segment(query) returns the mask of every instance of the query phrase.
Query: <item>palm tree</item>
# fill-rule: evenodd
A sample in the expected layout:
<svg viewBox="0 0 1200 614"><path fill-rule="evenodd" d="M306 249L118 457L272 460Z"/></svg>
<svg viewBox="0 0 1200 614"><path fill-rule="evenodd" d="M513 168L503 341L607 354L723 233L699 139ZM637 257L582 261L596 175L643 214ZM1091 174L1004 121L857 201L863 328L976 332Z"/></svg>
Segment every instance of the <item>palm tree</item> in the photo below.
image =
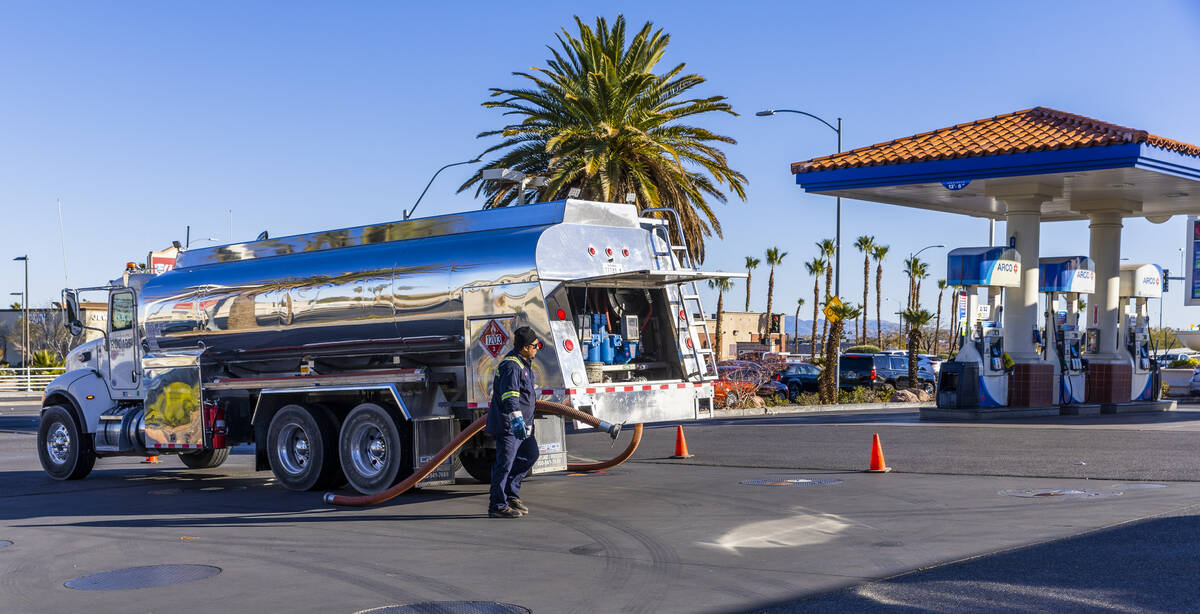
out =
<svg viewBox="0 0 1200 614"><path fill-rule="evenodd" d="M818 308L820 304L819 285L820 276L825 270L827 265L826 261L818 257L808 262L804 265L807 272L814 277L814 286L813 291L814 295L811 352L811 359L815 362L818 344L817 331Z"/></svg>
<svg viewBox="0 0 1200 614"><path fill-rule="evenodd" d="M940 320L942 312L943 295L945 290L950 286L946 280L937 280L937 286L939 290L936 321L934 331L932 354L936 356L939 352L940 340Z"/></svg>
<svg viewBox="0 0 1200 614"><path fill-rule="evenodd" d="M732 281L728 278L721 277L711 279L707 282L709 287L718 291L718 299L716 315L716 325L714 355L716 360L720 361L723 350L723 329L722 325L723 313L723 295L732 288Z"/></svg>
<svg viewBox="0 0 1200 614"><path fill-rule="evenodd" d="M876 283L877 305L877 345L883 349L881 322L881 314L882 294L881 290L882 270L882 262L889 250L889 246L883 245L877 245L872 248L871 256L876 262Z"/></svg>
<svg viewBox="0 0 1200 614"><path fill-rule="evenodd" d="M794 319L793 337L797 354L799 347L799 319L800 311L805 302L805 298L801 297L797 299L797 303Z"/></svg>
<svg viewBox="0 0 1200 614"><path fill-rule="evenodd" d="M927 310L916 307L912 307L902 312L902 317L908 328L907 342L908 358L908 381L910 387L915 387L918 381L917 375L918 371L917 348L921 338L921 328L929 323L933 318L933 314Z"/></svg>
<svg viewBox="0 0 1200 614"><path fill-rule="evenodd" d="M551 48L545 67L512 74L526 80L526 88L490 88L492 99L482 104L514 118L499 129L479 133L478 138L498 136L504 140L484 150L484 155L500 152L459 188L459 192L476 185L476 195L485 195L485 209L521 203L512 182L482 179L483 169L507 168L548 180L538 195L544 198L564 198L573 187L581 190L580 198L608 202L625 202L626 194L635 194L638 208L669 207L679 212L682 228L672 228L673 239L685 238L693 261L703 262L706 236L724 236L709 199L726 202L726 191L745 201L745 176L729 167L725 154L715 145L737 141L683 121L712 112L737 115L723 96L684 97L706 80L698 74L684 74L685 63L656 72L671 37L648 22L627 42L625 17L620 16L611 24L599 17L591 27L575 16L578 38L564 28L557 37L560 48Z"/></svg>
<svg viewBox="0 0 1200 614"><path fill-rule="evenodd" d="M774 270L776 266L780 264L787 253L782 251L777 247L767 248L765 256L766 262L770 269L768 285L767 312L768 327L772 312L773 304L774 278ZM764 340L768 338L764 333Z"/></svg>
<svg viewBox="0 0 1200 614"><path fill-rule="evenodd" d="M835 379L835 374L838 370L834 366L838 358L841 337L844 327L845 321L849 319L855 319L861 314L861 308L851 303L843 303L843 304L831 307L830 311L834 319L830 330L830 334L825 344L825 367L820 377L819 384L819 392L822 404L836 404L839 386Z"/></svg>
<svg viewBox="0 0 1200 614"><path fill-rule="evenodd" d="M760 263L760 259L749 256L745 256L745 268L747 269L746 288L746 294L744 312L750 312L751 285L752 270L756 268Z"/></svg>
<svg viewBox="0 0 1200 614"><path fill-rule="evenodd" d="M869 292L870 256L875 245L873 236L862 235L857 238L854 247L859 251L864 254L864 289L862 327L861 335L857 335L858 323L856 319L856 336L858 344L865 344L867 336L867 315L865 306L868 304Z"/></svg>
<svg viewBox="0 0 1200 614"><path fill-rule="evenodd" d="M827 264L825 271L826 279L824 296L827 303L830 296L832 282L834 257L836 250L836 244L833 240L825 239L816 243L822 257L826 260ZM822 332L822 339L827 338L829 322L826 320L823 325Z"/></svg>

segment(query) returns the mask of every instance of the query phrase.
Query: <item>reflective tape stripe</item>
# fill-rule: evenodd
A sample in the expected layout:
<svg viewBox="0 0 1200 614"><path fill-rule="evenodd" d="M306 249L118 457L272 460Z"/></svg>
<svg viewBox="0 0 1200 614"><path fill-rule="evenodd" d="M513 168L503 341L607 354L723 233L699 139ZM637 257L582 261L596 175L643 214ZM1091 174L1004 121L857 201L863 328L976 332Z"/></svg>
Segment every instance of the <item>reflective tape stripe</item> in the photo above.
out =
<svg viewBox="0 0 1200 614"><path fill-rule="evenodd" d="M519 397L519 391L507 391L500 396L502 401L508 398L515 397Z"/></svg>

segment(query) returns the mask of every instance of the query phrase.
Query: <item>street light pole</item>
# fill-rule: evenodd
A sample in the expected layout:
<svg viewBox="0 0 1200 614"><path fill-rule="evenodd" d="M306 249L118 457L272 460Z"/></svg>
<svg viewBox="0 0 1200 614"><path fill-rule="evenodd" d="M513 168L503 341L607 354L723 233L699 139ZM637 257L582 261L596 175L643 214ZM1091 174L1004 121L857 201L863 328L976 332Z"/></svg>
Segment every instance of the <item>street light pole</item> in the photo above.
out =
<svg viewBox="0 0 1200 614"><path fill-rule="evenodd" d="M411 209L404 211L403 216L403 220L408 220L419 204L419 203L440 172L448 168L455 166L480 162L482 158L475 158L475 159L448 164L440 168L434 173Z"/></svg>
<svg viewBox="0 0 1200 614"><path fill-rule="evenodd" d="M815 119L825 125L836 133L837 141L837 154L842 152L842 118L838 117L836 127L818 116L802 111L790 109L769 109L757 112L756 116L764 117L773 115L779 112L785 112L803 115ZM841 197L837 195L836 200L835 251L834 275L835 279L835 296L840 297L840 275L841 269L840 265L841 243ZM835 380L834 384L835 398L840 387L840 358L833 367ZM840 357L841 351L841 339L837 339L837 355ZM866 304L862 307L866 310Z"/></svg>

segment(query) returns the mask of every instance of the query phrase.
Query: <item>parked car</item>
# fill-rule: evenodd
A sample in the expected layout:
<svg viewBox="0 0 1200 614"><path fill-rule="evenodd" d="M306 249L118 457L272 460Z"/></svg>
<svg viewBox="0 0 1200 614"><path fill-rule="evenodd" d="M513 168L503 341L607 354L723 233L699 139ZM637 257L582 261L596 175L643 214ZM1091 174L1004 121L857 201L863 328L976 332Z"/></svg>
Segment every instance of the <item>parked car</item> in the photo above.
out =
<svg viewBox="0 0 1200 614"><path fill-rule="evenodd" d="M874 389L889 387L898 389L910 387L908 379L908 360L906 356L884 354L843 354L840 359L840 387L844 389L865 386ZM936 390L936 379L931 368L918 364L918 381L915 386L931 394Z"/></svg>
<svg viewBox="0 0 1200 614"><path fill-rule="evenodd" d="M921 359L918 364L922 367L927 366L934 375L935 381L940 373L941 366L945 361L941 357L925 354L918 354L919 358Z"/></svg>
<svg viewBox="0 0 1200 614"><path fill-rule="evenodd" d="M718 379L714 383L714 402L719 405L726 405L730 394L734 394L740 397L756 394L765 399L775 399L782 400L787 398L788 388L780 382L778 374L768 374L759 365L749 362L736 361L717 366Z"/></svg>
<svg viewBox="0 0 1200 614"><path fill-rule="evenodd" d="M780 373L780 382L786 387L789 400L794 400L801 392L816 392L818 388L818 378L821 373L821 368L805 362L797 362L788 364L787 369Z"/></svg>
<svg viewBox="0 0 1200 614"><path fill-rule="evenodd" d="M1188 390L1190 396L1200 396L1200 372L1194 372L1189 383Z"/></svg>

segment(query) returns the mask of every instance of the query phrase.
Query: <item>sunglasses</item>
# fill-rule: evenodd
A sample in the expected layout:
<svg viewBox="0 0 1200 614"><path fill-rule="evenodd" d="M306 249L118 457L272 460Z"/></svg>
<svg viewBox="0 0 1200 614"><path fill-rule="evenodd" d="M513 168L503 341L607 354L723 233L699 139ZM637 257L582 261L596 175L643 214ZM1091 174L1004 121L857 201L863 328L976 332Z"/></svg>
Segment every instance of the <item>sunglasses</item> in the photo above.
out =
<svg viewBox="0 0 1200 614"><path fill-rule="evenodd" d="M544 347L542 342L538 341L537 342L529 344L525 347L528 347L532 346L539 350L543 348Z"/></svg>

